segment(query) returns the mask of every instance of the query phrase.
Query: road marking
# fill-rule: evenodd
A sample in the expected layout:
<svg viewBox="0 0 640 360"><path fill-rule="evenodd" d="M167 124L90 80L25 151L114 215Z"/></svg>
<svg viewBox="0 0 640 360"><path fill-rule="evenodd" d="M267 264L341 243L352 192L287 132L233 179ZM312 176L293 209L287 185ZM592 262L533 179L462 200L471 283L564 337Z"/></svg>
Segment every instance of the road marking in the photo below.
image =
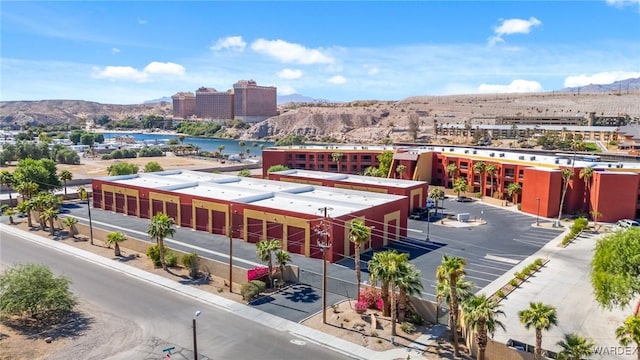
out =
<svg viewBox="0 0 640 360"><path fill-rule="evenodd" d="M493 260L495 261L509 263L514 265L519 263L521 261L517 260L508 258L487 254L484 258L489 260Z"/></svg>
<svg viewBox="0 0 640 360"><path fill-rule="evenodd" d="M408 228L407 230L412 232L423 233L423 231L421 230L414 229Z"/></svg>
<svg viewBox="0 0 640 360"><path fill-rule="evenodd" d="M197 246L174 240L165 238L164 241L170 243L179 245L207 253L225 258L230 258L228 254L221 253ZM110 227L116 229L125 231L144 236L148 236L148 234L143 232L117 226L110 224L92 220L92 223ZM234 261L241 262L255 267L264 265L258 263L242 259L234 256ZM88 219L75 216L79 220L88 221Z"/></svg>

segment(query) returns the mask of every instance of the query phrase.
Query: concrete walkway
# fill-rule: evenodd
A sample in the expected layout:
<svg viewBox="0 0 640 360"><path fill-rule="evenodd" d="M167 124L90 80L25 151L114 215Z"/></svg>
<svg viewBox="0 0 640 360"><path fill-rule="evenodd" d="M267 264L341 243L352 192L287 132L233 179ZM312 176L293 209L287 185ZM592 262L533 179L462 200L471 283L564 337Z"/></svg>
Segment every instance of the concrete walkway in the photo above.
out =
<svg viewBox="0 0 640 360"><path fill-rule="evenodd" d="M264 312L254 308L190 286L181 284L177 282L155 274L146 272L142 270L66 244L55 242L5 224L0 224L0 233L10 233L24 239L97 264L139 279L146 282L169 290L213 306L220 309L279 331L288 332L312 342L357 359L385 360L406 359L409 355L411 359L427 359L421 353L430 345L435 345L437 338L446 331L446 327L439 325L432 327L429 333L422 335L411 348L398 348L382 352L377 352L372 350L305 326Z"/></svg>

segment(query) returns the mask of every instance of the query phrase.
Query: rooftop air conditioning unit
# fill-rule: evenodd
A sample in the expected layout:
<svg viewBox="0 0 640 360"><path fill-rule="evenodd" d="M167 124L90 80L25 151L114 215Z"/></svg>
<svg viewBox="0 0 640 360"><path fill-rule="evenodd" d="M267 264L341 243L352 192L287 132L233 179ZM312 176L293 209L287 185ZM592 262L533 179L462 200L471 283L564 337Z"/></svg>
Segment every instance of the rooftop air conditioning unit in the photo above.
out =
<svg viewBox="0 0 640 360"><path fill-rule="evenodd" d="M611 164L608 164L608 167L611 168Z"/></svg>
<svg viewBox="0 0 640 360"><path fill-rule="evenodd" d="M621 168L624 166L622 164L618 164L617 163L616 168Z"/></svg>
<svg viewBox="0 0 640 360"><path fill-rule="evenodd" d="M523 160L526 158L523 156L519 156L519 160Z"/></svg>
<svg viewBox="0 0 640 360"><path fill-rule="evenodd" d="M535 156L531 156L530 159L532 161L533 161L537 158Z"/></svg>
<svg viewBox="0 0 640 360"><path fill-rule="evenodd" d="M572 162L572 160L571 159L567 159L567 164L569 164L569 166Z"/></svg>
<svg viewBox="0 0 640 360"><path fill-rule="evenodd" d="M560 162L560 160L559 159L555 159L555 164L559 164Z"/></svg>
<svg viewBox="0 0 640 360"><path fill-rule="evenodd" d="M469 150L465 150L464 153L467 154L469 153Z"/></svg>
<svg viewBox="0 0 640 360"><path fill-rule="evenodd" d="M472 151L473 154L477 154L477 151L475 150Z"/></svg>
<svg viewBox="0 0 640 360"><path fill-rule="evenodd" d="M495 156L495 152L494 154L493 152L489 154L490 157L494 157Z"/></svg>
<svg viewBox="0 0 640 360"><path fill-rule="evenodd" d="M450 148L449 151L452 152L456 150L454 148Z"/></svg>
<svg viewBox="0 0 640 360"><path fill-rule="evenodd" d="M501 153L500 152L499 157L504 157L505 155L505 153Z"/></svg>

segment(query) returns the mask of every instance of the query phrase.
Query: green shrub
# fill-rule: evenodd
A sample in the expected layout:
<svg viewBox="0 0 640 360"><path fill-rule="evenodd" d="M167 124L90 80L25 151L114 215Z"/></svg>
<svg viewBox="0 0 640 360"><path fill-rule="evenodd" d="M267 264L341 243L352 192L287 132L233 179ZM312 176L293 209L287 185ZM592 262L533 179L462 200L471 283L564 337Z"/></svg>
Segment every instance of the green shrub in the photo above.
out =
<svg viewBox="0 0 640 360"><path fill-rule="evenodd" d="M161 265L159 250L158 245L153 245L149 247L148 246L146 253L146 255L150 258L152 262L155 267L160 267ZM167 250L167 249L165 245L165 254Z"/></svg>
<svg viewBox="0 0 640 360"><path fill-rule="evenodd" d="M509 281L509 285L514 286L512 287L516 287L518 284L518 283L517 279L512 279Z"/></svg>
<svg viewBox="0 0 640 360"><path fill-rule="evenodd" d="M530 274L536 271L538 267L535 263L533 263L529 264L526 268L527 270Z"/></svg>
<svg viewBox="0 0 640 360"><path fill-rule="evenodd" d="M408 322L403 322L401 325L401 330L407 334L411 334L415 331L415 327L412 323Z"/></svg>
<svg viewBox="0 0 640 360"><path fill-rule="evenodd" d="M521 270L521 274L525 276L526 276L530 275L531 271L528 266L526 267Z"/></svg>
<svg viewBox="0 0 640 360"><path fill-rule="evenodd" d="M266 285L263 281L257 280L253 280L249 282L242 285L241 290L241 295L245 301L249 301L253 299L266 289Z"/></svg>
<svg viewBox="0 0 640 360"><path fill-rule="evenodd" d="M408 321L413 324L418 326L423 324L425 322L424 321L420 314L412 311L412 312L409 313L408 317Z"/></svg>
<svg viewBox="0 0 640 360"><path fill-rule="evenodd" d="M181 263L184 267L189 269L191 278L196 278L198 274L199 264L199 258L198 254L194 252L195 253L184 254L181 259Z"/></svg>
<svg viewBox="0 0 640 360"><path fill-rule="evenodd" d="M517 204L517 209L520 210L521 210L521 204Z"/></svg>
<svg viewBox="0 0 640 360"><path fill-rule="evenodd" d="M505 294L503 290L499 290L496 292L496 296L500 298L504 298L505 296Z"/></svg>
<svg viewBox="0 0 640 360"><path fill-rule="evenodd" d="M520 280L524 280L526 277L528 275L523 272L517 272L514 274L515 278L516 278Z"/></svg>
<svg viewBox="0 0 640 360"><path fill-rule="evenodd" d="M173 267L177 266L178 262L178 255L176 252L172 251L165 251L165 261L168 267Z"/></svg>
<svg viewBox="0 0 640 360"><path fill-rule="evenodd" d="M544 265L544 260L540 258L537 258L534 262L534 263L537 267L538 268L542 267L543 263Z"/></svg>

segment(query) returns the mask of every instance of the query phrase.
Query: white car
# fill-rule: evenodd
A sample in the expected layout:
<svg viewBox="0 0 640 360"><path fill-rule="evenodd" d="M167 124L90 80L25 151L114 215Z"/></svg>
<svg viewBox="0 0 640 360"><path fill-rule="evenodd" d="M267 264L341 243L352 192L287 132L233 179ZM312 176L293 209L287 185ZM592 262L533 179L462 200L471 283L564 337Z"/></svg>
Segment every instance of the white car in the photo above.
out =
<svg viewBox="0 0 640 360"><path fill-rule="evenodd" d="M426 207L427 209L431 209L436 207L436 204L434 200L430 198L428 198L426 203Z"/></svg>
<svg viewBox="0 0 640 360"><path fill-rule="evenodd" d="M625 230L632 227L640 226L640 223L636 221L628 219L623 219L616 222L616 228L620 230Z"/></svg>

